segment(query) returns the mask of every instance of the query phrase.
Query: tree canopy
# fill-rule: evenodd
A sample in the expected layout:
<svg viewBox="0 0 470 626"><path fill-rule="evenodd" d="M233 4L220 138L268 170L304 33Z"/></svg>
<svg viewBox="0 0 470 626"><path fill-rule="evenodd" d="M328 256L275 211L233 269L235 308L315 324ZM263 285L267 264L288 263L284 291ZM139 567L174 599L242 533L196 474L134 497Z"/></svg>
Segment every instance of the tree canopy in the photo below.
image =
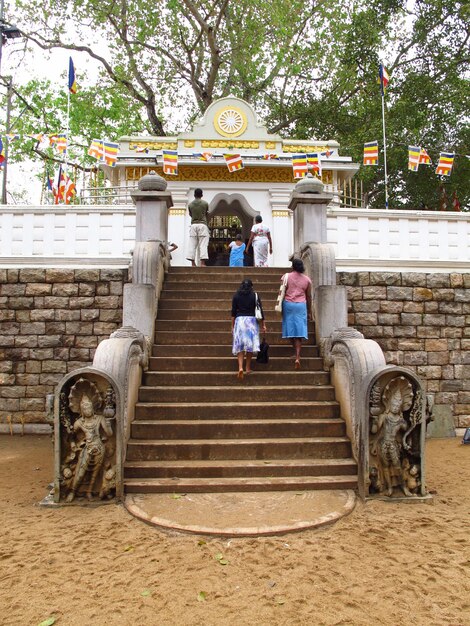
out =
<svg viewBox="0 0 470 626"><path fill-rule="evenodd" d="M348 0L344 2L293 0L157 0L151 3L140 0L16 0L15 22L29 42L45 50L68 49L74 57L80 90L74 97L70 125L78 165L87 166L86 148L93 137L149 133L161 136L188 128L214 100L231 94L249 101L271 131L295 138L335 139L341 143L342 152L361 162L364 141L382 140L381 96L377 81L379 60L384 61L391 78L386 98L387 151L391 207L417 208L422 204L434 209L438 206L441 181L432 167L421 167L416 174L407 170L407 145L423 145L436 163L440 151L456 152L453 174L444 182L449 194L456 191L462 205L470 208L469 112L469 35L470 11L468 3L455 0ZM14 132L58 131L63 126L67 100L66 81L51 77L48 81L33 80L17 86L16 107L29 105ZM384 206L383 167L361 167L358 177L362 179L372 206ZM91 85L80 71L80 60L86 54L100 66L99 79ZM33 140L15 153L20 159L33 149ZM34 158L52 158L41 151Z"/></svg>

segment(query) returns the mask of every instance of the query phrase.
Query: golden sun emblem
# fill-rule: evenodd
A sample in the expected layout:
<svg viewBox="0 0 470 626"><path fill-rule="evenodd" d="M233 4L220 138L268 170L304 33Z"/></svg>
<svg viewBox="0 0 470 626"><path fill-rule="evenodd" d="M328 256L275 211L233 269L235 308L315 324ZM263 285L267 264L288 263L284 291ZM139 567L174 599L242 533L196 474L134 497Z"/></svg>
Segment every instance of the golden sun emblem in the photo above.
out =
<svg viewBox="0 0 470 626"><path fill-rule="evenodd" d="M226 137L235 137L240 135L245 131L247 124L247 119L243 112L236 108L232 107L229 108L225 108L216 115L214 122L215 127L218 133Z"/></svg>

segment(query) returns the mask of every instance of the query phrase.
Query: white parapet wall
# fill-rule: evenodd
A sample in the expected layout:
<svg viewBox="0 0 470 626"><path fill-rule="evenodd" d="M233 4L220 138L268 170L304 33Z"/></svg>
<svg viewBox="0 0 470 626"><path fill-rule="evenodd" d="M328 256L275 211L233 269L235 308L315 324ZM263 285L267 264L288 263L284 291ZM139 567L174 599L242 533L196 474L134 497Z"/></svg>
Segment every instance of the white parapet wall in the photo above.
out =
<svg viewBox="0 0 470 626"><path fill-rule="evenodd" d="M336 266L338 271L382 271L386 270L403 272L418 271L445 272L470 272L470 213L420 211L400 211L365 209L330 208L327 211L327 241L334 247L336 255Z"/></svg>
<svg viewBox="0 0 470 626"><path fill-rule="evenodd" d="M351 209L331 207L327 211L327 240L335 249L337 271L377 271L470 272L470 214L450 212L373 210L369 209ZM135 208L131 206L0 206L0 266L4 268L57 266L98 267L127 267L135 244ZM287 259L282 259L281 265L286 265Z"/></svg>

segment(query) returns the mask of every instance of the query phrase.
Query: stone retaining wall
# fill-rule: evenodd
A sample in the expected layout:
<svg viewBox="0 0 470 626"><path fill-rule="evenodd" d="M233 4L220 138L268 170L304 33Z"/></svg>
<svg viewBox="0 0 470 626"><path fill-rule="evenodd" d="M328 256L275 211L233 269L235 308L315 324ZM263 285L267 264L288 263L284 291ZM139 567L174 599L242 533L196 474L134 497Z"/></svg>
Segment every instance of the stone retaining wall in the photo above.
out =
<svg viewBox="0 0 470 626"><path fill-rule="evenodd" d="M18 270L0 269L0 423L5 424L8 416L16 423L45 423L45 395L54 392L55 386L65 373L92 363L95 347L121 325L123 284L127 281L127 270L22 269ZM381 345L388 363L409 366L422 378L428 393L434 393L436 404L452 407L456 427L470 427L470 274L445 274L366 272L349 273L340 271L337 284L347 285L349 305L349 324Z"/></svg>
<svg viewBox="0 0 470 626"><path fill-rule="evenodd" d="M376 340L384 351L387 363L407 366L414 370L422 379L428 393L434 394L435 405L446 405L452 408L456 427L470 427L470 274L445 274L366 272L348 273L342 272L337 275L337 283L347 286L349 306L349 325L354 327L368 338Z"/></svg>
<svg viewBox="0 0 470 626"><path fill-rule="evenodd" d="M123 285L127 280L127 270L55 269L0 269L0 423L5 423L10 415L13 423L45 423L45 395L54 392L57 382L68 372L92 363L96 345L121 326Z"/></svg>

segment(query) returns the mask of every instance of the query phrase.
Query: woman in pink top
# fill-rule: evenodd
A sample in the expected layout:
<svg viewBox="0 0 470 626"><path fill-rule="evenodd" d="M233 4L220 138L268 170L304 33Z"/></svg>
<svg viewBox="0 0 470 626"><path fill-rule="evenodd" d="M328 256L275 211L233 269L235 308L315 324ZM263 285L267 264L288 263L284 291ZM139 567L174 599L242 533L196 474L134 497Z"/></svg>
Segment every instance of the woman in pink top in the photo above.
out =
<svg viewBox="0 0 470 626"><path fill-rule="evenodd" d="M282 338L291 338L295 353L295 369L300 369L300 356L302 339L308 339L307 321L312 319L311 302L311 281L309 277L304 275L305 269L302 259L294 258L292 262L292 272L287 274L287 286L283 303L282 318Z"/></svg>

